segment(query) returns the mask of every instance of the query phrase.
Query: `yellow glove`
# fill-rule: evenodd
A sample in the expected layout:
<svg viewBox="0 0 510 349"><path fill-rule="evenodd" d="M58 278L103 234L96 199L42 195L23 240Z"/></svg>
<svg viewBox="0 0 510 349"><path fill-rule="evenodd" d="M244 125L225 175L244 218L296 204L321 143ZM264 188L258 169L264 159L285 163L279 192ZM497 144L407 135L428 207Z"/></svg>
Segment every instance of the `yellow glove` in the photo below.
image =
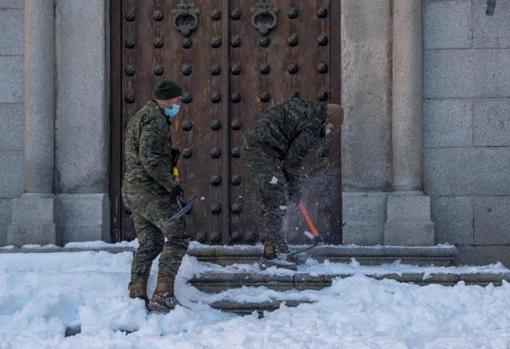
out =
<svg viewBox="0 0 510 349"><path fill-rule="evenodd" d="M178 168L174 166L172 169L172 175L175 177L179 177L179 173Z"/></svg>

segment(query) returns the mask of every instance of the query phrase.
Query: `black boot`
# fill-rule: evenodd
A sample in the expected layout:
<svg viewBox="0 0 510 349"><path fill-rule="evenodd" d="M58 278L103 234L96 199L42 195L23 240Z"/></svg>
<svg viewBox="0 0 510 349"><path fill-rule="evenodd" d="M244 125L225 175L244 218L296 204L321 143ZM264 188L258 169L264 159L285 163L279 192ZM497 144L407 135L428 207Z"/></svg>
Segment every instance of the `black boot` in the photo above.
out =
<svg viewBox="0 0 510 349"><path fill-rule="evenodd" d="M288 252L288 248L285 242L280 241L276 240L265 240L264 243L264 249L263 256L259 264L260 269L264 270L271 267L284 268L284 269L297 270L297 264L294 262L289 260L287 256Z"/></svg>

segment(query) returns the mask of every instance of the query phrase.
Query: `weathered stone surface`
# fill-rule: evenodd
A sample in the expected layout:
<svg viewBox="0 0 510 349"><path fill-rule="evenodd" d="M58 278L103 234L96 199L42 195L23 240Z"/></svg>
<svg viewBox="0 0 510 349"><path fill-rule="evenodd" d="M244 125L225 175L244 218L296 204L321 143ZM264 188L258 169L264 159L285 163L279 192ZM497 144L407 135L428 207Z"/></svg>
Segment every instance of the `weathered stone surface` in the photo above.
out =
<svg viewBox="0 0 510 349"><path fill-rule="evenodd" d="M484 265L499 262L503 263L506 267L510 267L510 246L506 245L507 246L458 246L457 264L462 265Z"/></svg>
<svg viewBox="0 0 510 349"><path fill-rule="evenodd" d="M23 193L23 151L0 151L0 198L11 198L19 196Z"/></svg>
<svg viewBox="0 0 510 349"><path fill-rule="evenodd" d="M0 56L0 103L23 103L23 56Z"/></svg>
<svg viewBox="0 0 510 349"><path fill-rule="evenodd" d="M343 220L344 224L343 231L343 244L369 245L382 244L384 233L383 227L385 218L386 204L387 193L369 193L343 192Z"/></svg>
<svg viewBox="0 0 510 349"><path fill-rule="evenodd" d="M107 187L107 172L109 155L108 108L108 54L106 25L109 14L104 1L100 0L83 1L79 0L57 1L56 14L56 31L58 78L56 132L56 167L57 171L56 186L59 191L69 193L105 192Z"/></svg>
<svg viewBox="0 0 510 349"><path fill-rule="evenodd" d="M494 16L486 16L485 12L487 5L487 0L473 0L473 7L474 11L473 16L473 24L474 28L473 35L473 47L478 48L510 48L510 1L497 1Z"/></svg>
<svg viewBox="0 0 510 349"><path fill-rule="evenodd" d="M60 240L57 233L54 221L55 213L55 198L53 194L25 194L18 198L13 200L13 205L12 212L13 212L11 224L9 225L7 237L7 244L11 245L20 246L26 244L59 244Z"/></svg>
<svg viewBox="0 0 510 349"><path fill-rule="evenodd" d="M430 197L424 195L416 192L395 192L388 196L387 211L387 219L384 228L384 244L402 246L414 245L425 246L434 244L434 224L430 219L431 215L430 210Z"/></svg>
<svg viewBox="0 0 510 349"><path fill-rule="evenodd" d="M25 74L25 96L24 159L25 191L32 193L46 193L53 192L55 171L54 162L55 104L55 46L54 1L26 0L25 5Z"/></svg>
<svg viewBox="0 0 510 349"><path fill-rule="evenodd" d="M468 99L435 99L424 101L423 139L425 147L440 147L463 146L470 146L473 144L472 111L472 101Z"/></svg>
<svg viewBox="0 0 510 349"><path fill-rule="evenodd" d="M435 196L449 196L454 195L469 196L486 195L490 196L497 195L510 195L510 181L508 175L510 171L510 152L507 147L493 148L485 147L466 148L424 148L424 187L427 194Z"/></svg>
<svg viewBox="0 0 510 349"><path fill-rule="evenodd" d="M24 4L24 0L0 0L0 9L22 9Z"/></svg>
<svg viewBox="0 0 510 349"><path fill-rule="evenodd" d="M482 97L510 97L510 70L507 65L510 60L510 49L499 49L497 50L427 50L425 54L424 69L425 76L424 83L426 98Z"/></svg>
<svg viewBox="0 0 510 349"><path fill-rule="evenodd" d="M474 139L474 144L478 146L510 146L510 98L500 99L492 99L483 99L474 101L474 117L473 121Z"/></svg>
<svg viewBox="0 0 510 349"><path fill-rule="evenodd" d="M422 142L423 84L423 41L422 18L422 0L393 0L392 79L392 185L394 190L403 191L419 191L422 187Z"/></svg>
<svg viewBox="0 0 510 349"><path fill-rule="evenodd" d="M426 49L461 48L470 48L472 36L471 15L471 0L445 0L441 1L431 0L426 0L424 4L424 40Z"/></svg>
<svg viewBox="0 0 510 349"><path fill-rule="evenodd" d="M57 196L58 207L57 216L57 224L62 236L62 241L64 244L68 242L77 241L109 240L109 202L107 194L61 194Z"/></svg>
<svg viewBox="0 0 510 349"><path fill-rule="evenodd" d="M391 86L391 63L390 59L391 45L391 2L386 0L379 1L367 0L347 0L341 2L342 10L342 102L345 112L345 119L342 131L343 186L348 190L367 189L388 189L391 185L391 100L390 96Z"/></svg>
<svg viewBox="0 0 510 349"><path fill-rule="evenodd" d="M510 196L505 197L481 197L473 198L474 216L474 229L475 245L495 245L510 244Z"/></svg>
<svg viewBox="0 0 510 349"><path fill-rule="evenodd" d="M0 36L0 55L23 55L23 27L24 19L23 10L19 9L0 9L0 33L2 33Z"/></svg>
<svg viewBox="0 0 510 349"><path fill-rule="evenodd" d="M6 245L7 239L7 230L11 220L12 212L12 200L10 199L1 199L0 202L0 223L1 221L0 228L0 246L2 246Z"/></svg>
<svg viewBox="0 0 510 349"><path fill-rule="evenodd" d="M24 117L23 104L12 104L0 104L0 150L23 150L23 125Z"/></svg>
<svg viewBox="0 0 510 349"><path fill-rule="evenodd" d="M473 227L473 209L470 197L431 197L431 214L435 229L436 243L445 243L465 245L469 245L474 242Z"/></svg>

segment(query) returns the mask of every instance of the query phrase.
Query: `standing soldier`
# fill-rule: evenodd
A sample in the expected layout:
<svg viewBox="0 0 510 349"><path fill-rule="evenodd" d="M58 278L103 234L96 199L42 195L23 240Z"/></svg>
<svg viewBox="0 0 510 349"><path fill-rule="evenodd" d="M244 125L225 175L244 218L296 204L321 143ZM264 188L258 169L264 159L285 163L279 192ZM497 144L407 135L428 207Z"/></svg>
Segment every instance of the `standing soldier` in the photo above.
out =
<svg viewBox="0 0 510 349"><path fill-rule="evenodd" d="M247 164L255 178L255 182L262 198L262 224L263 230L261 238L264 244L264 251L260 265L262 269L272 266L295 269L297 265L287 259L288 249L284 235L281 231L282 221L289 200L296 205L300 199L300 164L308 152L315 145L319 138L331 133L334 127L330 120L342 120L343 114L341 106L336 104L324 104L305 101L297 98L292 98L287 101L272 108L254 123L245 136L243 144L244 158Z"/></svg>
<svg viewBox="0 0 510 349"><path fill-rule="evenodd" d="M179 209L177 198L183 194L178 178L174 177L173 168L176 162L177 151L171 149L171 140L169 132L171 121L179 113L182 93L181 89L174 81L162 81L155 86L154 97L141 109L130 118L125 135L125 170L122 188L122 196L126 205L131 211L140 246L133 257L131 272L131 281L129 285L129 297L145 299L150 310L168 312L175 308L178 302L174 295L174 281L183 257L187 250L190 237L186 230L183 217L173 222L167 222ZM152 262L160 254L156 289L149 303L146 290Z"/></svg>

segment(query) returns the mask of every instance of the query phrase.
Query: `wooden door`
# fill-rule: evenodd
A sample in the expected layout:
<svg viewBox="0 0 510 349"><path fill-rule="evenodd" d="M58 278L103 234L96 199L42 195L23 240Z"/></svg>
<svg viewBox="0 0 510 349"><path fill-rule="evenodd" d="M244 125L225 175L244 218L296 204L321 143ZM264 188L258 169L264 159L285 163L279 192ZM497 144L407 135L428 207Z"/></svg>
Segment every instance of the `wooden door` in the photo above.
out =
<svg viewBox="0 0 510 349"><path fill-rule="evenodd" d="M111 182L112 216L112 240L134 237L133 228L120 200L123 131L128 119L151 98L153 86L163 78L176 80L185 90L183 110L173 125L174 145L181 150L180 171L185 180L183 185L189 197L198 193L200 197L187 221L192 236L204 244L253 243L259 240L258 209L260 199L242 159L241 144L242 135L249 125L266 110L294 95L310 100L340 103L340 0L191 0L112 0L112 159ZM329 172L323 184L314 184L314 190L306 190L306 200L321 229L328 232L328 241L337 243L341 241L341 199L339 145L339 137L334 152L339 156L325 161L327 166L317 167L317 156L323 144L310 153L306 173L312 177ZM300 232L292 236L291 242L301 242L302 223L294 211L286 222L286 229Z"/></svg>

